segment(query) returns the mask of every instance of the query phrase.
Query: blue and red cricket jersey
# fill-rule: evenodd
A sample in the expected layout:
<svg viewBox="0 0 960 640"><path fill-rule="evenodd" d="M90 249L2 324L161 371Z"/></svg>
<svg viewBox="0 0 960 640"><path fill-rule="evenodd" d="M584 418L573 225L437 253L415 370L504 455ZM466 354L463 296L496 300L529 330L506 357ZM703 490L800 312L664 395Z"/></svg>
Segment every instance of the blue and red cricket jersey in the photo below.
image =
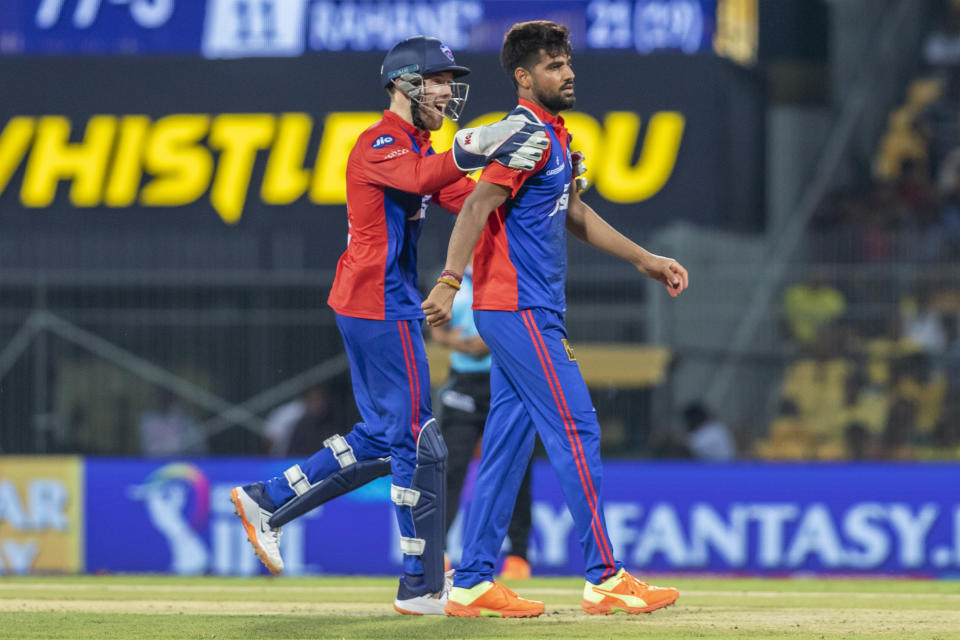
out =
<svg viewBox="0 0 960 640"><path fill-rule="evenodd" d="M510 521L523 473L533 452L535 437L538 432L560 483L584 553L586 579L596 585L614 575L623 565L614 558L603 515L601 491L600 429L588 391L567 338L564 324L566 264L566 217L573 176L568 136L561 117L552 115L522 98L518 107L545 123L551 145L541 162L530 172L519 172L491 163L479 179L509 187L512 196L490 216L474 254L474 317L478 331L491 352L491 409L484 428L481 460L464 533L464 552L453 583L465 589L493 578L497 556Z"/></svg>
<svg viewBox="0 0 960 640"><path fill-rule="evenodd" d="M349 231L347 248L341 256L328 303L333 308L350 364L352 388L362 421L344 436L358 461L390 456L393 485L410 488L416 463L417 439L422 426L432 419L429 372L421 329L421 297L417 284L417 245L429 201L456 213L476 184L454 165L451 152L436 155L430 145L429 132L417 129L389 110L384 112L383 119L361 134L349 156L346 175ZM330 449L324 448L300 465L312 485L341 469ZM266 491L275 505L280 506L295 496L284 477L278 476L265 482ZM415 532L410 506L396 506L398 525L403 537L414 537ZM407 574L422 574L420 556L404 555L404 569ZM427 544L443 544L435 539Z"/></svg>
<svg viewBox="0 0 960 640"><path fill-rule="evenodd" d="M392 112L385 111L382 119L361 134L349 155L346 174L348 227L348 246L340 258L328 303L338 314L356 318L384 320L420 319L424 317L417 280L417 246L427 206L430 201L456 214L475 185L454 163L452 153L435 154L430 144L430 131L419 130Z"/></svg>
<svg viewBox="0 0 960 640"><path fill-rule="evenodd" d="M525 308L542 307L561 313L565 311L565 285L567 262L565 218L573 175L569 149L570 139L561 116L553 116L532 103L522 99L516 111L526 111L527 116L533 115L545 124L550 143L541 160L533 170L525 172L509 169L498 163L490 163L483 172L479 180L506 186L511 190L511 197L490 216L475 250L474 263L474 309L514 311Z"/></svg>

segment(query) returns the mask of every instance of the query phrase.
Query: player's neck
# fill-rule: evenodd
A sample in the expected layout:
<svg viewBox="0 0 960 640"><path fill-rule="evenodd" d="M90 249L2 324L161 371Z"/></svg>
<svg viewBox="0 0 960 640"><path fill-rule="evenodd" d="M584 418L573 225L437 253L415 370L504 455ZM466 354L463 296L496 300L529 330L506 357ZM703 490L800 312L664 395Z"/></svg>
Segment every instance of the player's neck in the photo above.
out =
<svg viewBox="0 0 960 640"><path fill-rule="evenodd" d="M411 110L409 104L402 105L392 101L388 110L412 126L414 126L412 119Z"/></svg>
<svg viewBox="0 0 960 640"><path fill-rule="evenodd" d="M552 110L539 101L531 91L526 91L521 88L518 92L518 97L532 103L547 113L553 116L559 116L559 111Z"/></svg>

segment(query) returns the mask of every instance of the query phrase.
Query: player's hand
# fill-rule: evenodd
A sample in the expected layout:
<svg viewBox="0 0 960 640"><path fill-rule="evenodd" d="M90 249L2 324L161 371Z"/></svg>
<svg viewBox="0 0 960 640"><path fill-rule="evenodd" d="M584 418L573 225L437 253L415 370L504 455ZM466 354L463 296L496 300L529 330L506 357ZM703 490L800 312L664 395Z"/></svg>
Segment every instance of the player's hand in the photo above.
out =
<svg viewBox="0 0 960 640"><path fill-rule="evenodd" d="M533 122L517 116L511 116L506 119L488 125L460 130L455 136L452 150L455 163L459 169L468 172L484 168L491 160L496 160L513 169L532 170L543 155L543 150L550 145L543 123Z"/></svg>
<svg viewBox="0 0 960 640"><path fill-rule="evenodd" d="M647 253L645 261L637 266L639 270L649 277L659 281L665 285L670 296L675 297L679 296L681 292L687 288L689 283L687 270L678 262L674 259Z"/></svg>
<svg viewBox="0 0 960 640"><path fill-rule="evenodd" d="M489 349L480 336L476 335L467 337L460 335L455 349L459 352L473 356L480 359L489 353Z"/></svg>
<svg viewBox="0 0 960 640"><path fill-rule="evenodd" d="M584 162L585 156L583 152L579 151L575 151L571 153L571 160L575 185L578 193L586 190L590 183L586 177L581 177L587 170Z"/></svg>
<svg viewBox="0 0 960 640"><path fill-rule="evenodd" d="M446 325L450 321L452 306L457 290L450 286L442 283L437 283L421 306L426 315L426 319L429 326L433 327Z"/></svg>

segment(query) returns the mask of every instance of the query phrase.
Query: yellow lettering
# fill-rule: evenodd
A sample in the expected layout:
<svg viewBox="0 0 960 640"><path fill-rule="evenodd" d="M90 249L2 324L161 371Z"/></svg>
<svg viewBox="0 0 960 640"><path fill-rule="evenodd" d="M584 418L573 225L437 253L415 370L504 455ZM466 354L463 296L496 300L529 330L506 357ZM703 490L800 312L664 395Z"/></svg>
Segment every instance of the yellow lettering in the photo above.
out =
<svg viewBox="0 0 960 640"><path fill-rule="evenodd" d="M632 167L632 159L640 127L640 116L631 112L609 112L605 119L605 147L596 181L598 192L611 202L630 203L646 200L658 192L670 177L674 168L685 125L685 117L677 112L657 112L651 118L637 165Z"/></svg>
<svg viewBox="0 0 960 640"><path fill-rule="evenodd" d="M144 143L150 128L150 118L142 115L132 115L121 118L116 152L114 157L112 170L105 189L104 202L108 207L127 207L135 202L142 176L142 154Z"/></svg>
<svg viewBox="0 0 960 640"><path fill-rule="evenodd" d="M285 205L294 202L304 194L309 186L310 172L303 167L313 125L311 116L304 113L285 113L280 116L276 138L268 159L261 188L261 198L265 203L275 205Z"/></svg>
<svg viewBox="0 0 960 640"><path fill-rule="evenodd" d="M381 112L330 112L326 118L310 192L310 200L317 204L343 204L346 200L346 169L349 152L362 132L381 118Z"/></svg>
<svg viewBox="0 0 960 640"><path fill-rule="evenodd" d="M582 112L571 112L563 114L565 125L572 135L571 149L575 151L581 151L585 157L584 163L588 170L584 175L593 185L595 173L601 163L601 150L603 142L603 130L600 124L594 117Z"/></svg>
<svg viewBox="0 0 960 640"><path fill-rule="evenodd" d="M223 221L229 224L235 224L241 218L257 151L268 147L273 138L275 127L274 115L269 114L223 114L215 119L211 130L210 143L213 148L222 150L218 167L211 191L211 202Z"/></svg>
<svg viewBox="0 0 960 640"><path fill-rule="evenodd" d="M51 204L55 196L58 182L63 179L71 179L70 200L73 205L79 207L89 207L99 204L107 166L117 126L116 117L98 114L89 120L83 141L79 143L69 143L71 124L67 118L60 116L45 116L39 119L34 147L27 166L21 190L21 202L28 207L45 207Z"/></svg>
<svg viewBox="0 0 960 640"><path fill-rule="evenodd" d="M198 199L206 190L212 174L213 162L209 151L199 144L209 129L210 116L202 114L179 114L164 117L156 122L147 141L144 156L144 164L147 171L156 177L141 190L140 203L146 206L176 206L188 204Z"/></svg>
<svg viewBox="0 0 960 640"><path fill-rule="evenodd" d="M450 120L444 119L441 129L431 132L431 145L436 153L442 153L447 151L452 147L453 139L458 130L457 125Z"/></svg>
<svg viewBox="0 0 960 640"><path fill-rule="evenodd" d="M18 116L10 119L0 135L0 195L4 192L11 177L19 166L25 155L33 135L35 123L33 118Z"/></svg>

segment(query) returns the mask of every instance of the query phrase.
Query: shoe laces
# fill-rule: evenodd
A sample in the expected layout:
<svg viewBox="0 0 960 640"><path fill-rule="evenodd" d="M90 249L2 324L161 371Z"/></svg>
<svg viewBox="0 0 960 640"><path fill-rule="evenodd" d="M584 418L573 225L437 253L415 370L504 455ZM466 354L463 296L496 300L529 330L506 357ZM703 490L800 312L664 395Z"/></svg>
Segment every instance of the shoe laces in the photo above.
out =
<svg viewBox="0 0 960 640"><path fill-rule="evenodd" d="M519 598L519 595L511 589L505 585L497 581L494 581L494 586L514 598Z"/></svg>
<svg viewBox="0 0 960 640"><path fill-rule="evenodd" d="M642 591L650 589L650 584L646 582L640 580L628 573L627 573L625 577L628 585L633 591Z"/></svg>

